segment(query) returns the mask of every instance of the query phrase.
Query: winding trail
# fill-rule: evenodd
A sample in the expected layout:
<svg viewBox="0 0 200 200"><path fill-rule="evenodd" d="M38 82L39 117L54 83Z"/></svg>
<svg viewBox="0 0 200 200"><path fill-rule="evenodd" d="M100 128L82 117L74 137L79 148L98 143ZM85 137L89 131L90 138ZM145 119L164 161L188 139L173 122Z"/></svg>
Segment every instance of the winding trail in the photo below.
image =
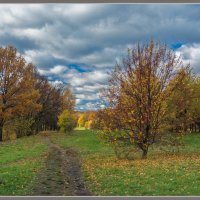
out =
<svg viewBox="0 0 200 200"><path fill-rule="evenodd" d="M81 170L81 165L78 154L77 152L70 148L66 149L61 148L58 144L53 144L49 138L45 136L44 140L49 146L49 151L45 165L45 168L38 174L36 186L33 189L32 196L90 196L91 194L86 187L84 179Z"/></svg>

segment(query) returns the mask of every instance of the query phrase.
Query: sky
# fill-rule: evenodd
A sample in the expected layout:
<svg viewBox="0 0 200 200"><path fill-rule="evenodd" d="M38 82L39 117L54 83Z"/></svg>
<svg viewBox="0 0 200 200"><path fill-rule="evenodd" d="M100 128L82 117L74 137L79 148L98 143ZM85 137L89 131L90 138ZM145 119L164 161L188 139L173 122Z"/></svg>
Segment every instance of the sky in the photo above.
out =
<svg viewBox="0 0 200 200"><path fill-rule="evenodd" d="M28 62L32 62L37 68L40 73L48 78L53 84L58 83L71 84L76 100L76 110L95 110L101 103L99 96L102 88L106 87L109 74L114 68L115 64L123 58L127 53L127 49L132 47L139 42L147 42L151 39L158 40L166 44L179 55L180 55L185 63L190 63L195 73L200 73L200 5L191 4L86 4L8 4L0 5L0 45L4 47L8 45L12 45L16 47L18 51Z"/></svg>

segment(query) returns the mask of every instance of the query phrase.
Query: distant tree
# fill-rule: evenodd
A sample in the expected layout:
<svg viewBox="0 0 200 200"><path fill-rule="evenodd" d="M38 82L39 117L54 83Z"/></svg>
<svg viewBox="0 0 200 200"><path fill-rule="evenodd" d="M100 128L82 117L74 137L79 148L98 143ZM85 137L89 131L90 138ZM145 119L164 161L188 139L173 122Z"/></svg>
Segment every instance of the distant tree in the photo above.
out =
<svg viewBox="0 0 200 200"><path fill-rule="evenodd" d="M191 105L188 110L190 122L190 131L193 132L197 132L197 126L198 128L198 132L200 132L200 76L196 76L191 84L192 95L190 96L189 100L191 103Z"/></svg>
<svg viewBox="0 0 200 200"><path fill-rule="evenodd" d="M170 128L171 126L171 130L177 132L187 132L189 126L192 122L191 110L193 106L195 91L194 90L194 78L189 70L185 70L180 73L176 75L178 76L182 76L182 78L184 73L184 77L182 80L181 84L178 84L176 88L174 88L174 92L172 94L168 99L168 108L166 112L168 113L168 123Z"/></svg>
<svg viewBox="0 0 200 200"><path fill-rule="evenodd" d="M75 97L72 93L72 90L70 85L69 85L64 89L63 100L63 109L66 110L66 109L72 111L74 110L75 104Z"/></svg>
<svg viewBox="0 0 200 200"><path fill-rule="evenodd" d="M89 120L88 123L88 129L92 129L93 127L94 120L93 122L93 120Z"/></svg>
<svg viewBox="0 0 200 200"><path fill-rule="evenodd" d="M42 105L42 108L35 118L35 122L33 128L36 132L44 130L53 130L57 129L57 127L58 115L62 112L63 108L63 86L61 85L54 85L50 84L46 78L37 73L36 75L37 79L36 83L35 84L35 89L39 91L40 95L40 98L38 99L38 103Z"/></svg>
<svg viewBox="0 0 200 200"><path fill-rule="evenodd" d="M169 49L164 45L152 41L144 46L139 44L132 49L128 49L128 55L121 64L117 64L110 80L108 89L104 91L104 96L109 104L110 107L100 112L99 116L101 116L100 125L102 127L104 135L111 141L136 145L140 149L142 150L142 159L148 158L147 157L149 146L155 143L157 136L162 135L162 127L165 123L167 107L167 100L173 93L178 86L181 85L185 75L185 71L188 66L184 67L181 61L174 52Z"/></svg>
<svg viewBox="0 0 200 200"><path fill-rule="evenodd" d="M18 117L11 121L11 124L8 123L9 127L13 126L13 128L16 134L17 138L30 135L32 134L32 126L34 122L34 119L30 117L27 118L23 117Z"/></svg>
<svg viewBox="0 0 200 200"><path fill-rule="evenodd" d="M39 92L34 88L35 78L34 73L35 69L31 63L27 64L23 58L17 54L17 50L11 46L4 48L0 47L0 141L2 141L3 128L6 121L10 120L17 116L20 117L24 116L33 115L41 109L41 105L37 102L40 96Z"/></svg>
<svg viewBox="0 0 200 200"><path fill-rule="evenodd" d="M84 115L85 117L84 116L85 120L85 125L83 126L87 129L91 129L94 128L94 123L96 115L95 112L89 111L90 112L86 112Z"/></svg>
<svg viewBox="0 0 200 200"><path fill-rule="evenodd" d="M55 130L58 128L57 124L58 120L58 116L62 113L63 110L68 110L72 113L74 113L75 99L74 95L72 93L70 85L66 87L62 84L53 85L49 83L49 81L38 73L36 74L37 78L37 81L35 87L39 91L41 95L38 101L42 106L41 110L37 115L35 119L35 123L33 127L33 129L37 132L45 130Z"/></svg>
<svg viewBox="0 0 200 200"><path fill-rule="evenodd" d="M78 126L79 128L84 127L85 121L85 115L83 114L81 114L78 120Z"/></svg>
<svg viewBox="0 0 200 200"><path fill-rule="evenodd" d="M74 127L75 129L75 122L73 114L68 110L65 110L59 115L58 120L58 126L60 127L60 131L65 133L69 132L73 130Z"/></svg>
<svg viewBox="0 0 200 200"><path fill-rule="evenodd" d="M88 117L88 122L89 120L88 125L91 130L92 129L94 128L94 125L96 117L96 111L95 113L94 111L90 113Z"/></svg>
<svg viewBox="0 0 200 200"><path fill-rule="evenodd" d="M84 126L86 130L87 129L91 129L89 127L89 121L86 121Z"/></svg>

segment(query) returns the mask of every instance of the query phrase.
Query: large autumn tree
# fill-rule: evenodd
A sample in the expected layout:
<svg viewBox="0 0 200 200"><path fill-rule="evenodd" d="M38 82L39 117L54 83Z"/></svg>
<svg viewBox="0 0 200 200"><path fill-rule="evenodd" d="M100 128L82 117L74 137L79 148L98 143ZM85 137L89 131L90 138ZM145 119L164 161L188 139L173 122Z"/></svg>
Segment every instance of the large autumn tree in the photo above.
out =
<svg viewBox="0 0 200 200"><path fill-rule="evenodd" d="M110 80L108 89L104 91L104 96L109 103L110 107L100 112L101 120L98 122L102 124L102 127L107 138L112 142L122 141L134 144L142 150L142 157L144 160L147 156L149 146L155 143L157 136L162 135L163 126L165 123L166 115L168 107L167 103L167 99L171 96L178 86L182 84L184 78L187 70L183 65L180 58L171 50L165 45L152 41L145 45L139 44L133 48L128 50L128 54L126 58L124 58L122 62L117 64Z"/></svg>
<svg viewBox="0 0 200 200"><path fill-rule="evenodd" d="M0 47L0 141L2 141L3 128L6 121L11 120L15 117L19 117L23 116L32 115L36 112L40 110L41 108L40 104L36 103L39 97L39 92L34 88L35 80L35 70L32 64L26 62L21 56L17 54L17 50L11 46L4 48Z"/></svg>

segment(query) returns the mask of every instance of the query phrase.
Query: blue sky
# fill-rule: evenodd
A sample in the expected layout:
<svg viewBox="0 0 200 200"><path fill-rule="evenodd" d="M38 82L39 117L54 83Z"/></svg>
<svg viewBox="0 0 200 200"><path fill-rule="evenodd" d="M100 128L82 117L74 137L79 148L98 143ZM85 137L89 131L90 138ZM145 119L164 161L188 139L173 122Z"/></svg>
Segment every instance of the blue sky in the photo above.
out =
<svg viewBox="0 0 200 200"><path fill-rule="evenodd" d="M10 44L15 46L28 62L32 62L38 69L40 73L46 76L53 83L58 83L71 84L76 98L76 110L88 110L97 108L97 104L102 105L99 100L100 90L107 86L108 73L113 70L116 62L120 60L127 53L127 48L131 47L138 42L146 42L153 38L167 44L172 49L178 54L182 56L184 63L190 63L196 73L200 71L200 5L178 4L95 4L27 4L15 4L4 5L2 4L0 8L1 17L0 20L0 46L6 46Z"/></svg>

